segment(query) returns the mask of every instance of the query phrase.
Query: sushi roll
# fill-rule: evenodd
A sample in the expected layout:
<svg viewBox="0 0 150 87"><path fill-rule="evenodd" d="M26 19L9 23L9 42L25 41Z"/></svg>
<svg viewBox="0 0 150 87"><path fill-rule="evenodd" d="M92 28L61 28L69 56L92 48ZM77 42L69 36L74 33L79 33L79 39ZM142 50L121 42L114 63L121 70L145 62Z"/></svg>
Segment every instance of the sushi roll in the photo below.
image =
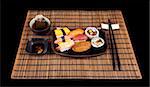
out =
<svg viewBox="0 0 150 87"><path fill-rule="evenodd" d="M94 27L87 27L85 31L85 34L91 39L95 37L98 37L99 35L99 31Z"/></svg>
<svg viewBox="0 0 150 87"><path fill-rule="evenodd" d="M103 39L100 37L96 37L91 40L91 44L94 48L98 48L102 47L105 43L104 39Z"/></svg>

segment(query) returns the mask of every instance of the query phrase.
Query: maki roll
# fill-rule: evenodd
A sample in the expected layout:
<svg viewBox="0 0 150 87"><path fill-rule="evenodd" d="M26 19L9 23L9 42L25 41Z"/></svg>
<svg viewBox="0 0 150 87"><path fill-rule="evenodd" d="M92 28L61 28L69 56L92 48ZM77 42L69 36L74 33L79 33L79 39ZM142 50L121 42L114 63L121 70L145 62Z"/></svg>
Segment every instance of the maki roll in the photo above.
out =
<svg viewBox="0 0 150 87"><path fill-rule="evenodd" d="M104 39L103 39L100 37L96 37L91 40L91 44L94 48L98 48L102 47L105 43Z"/></svg>
<svg viewBox="0 0 150 87"><path fill-rule="evenodd" d="M87 27L85 31L85 34L91 39L95 37L98 37L99 35L99 31L94 27Z"/></svg>

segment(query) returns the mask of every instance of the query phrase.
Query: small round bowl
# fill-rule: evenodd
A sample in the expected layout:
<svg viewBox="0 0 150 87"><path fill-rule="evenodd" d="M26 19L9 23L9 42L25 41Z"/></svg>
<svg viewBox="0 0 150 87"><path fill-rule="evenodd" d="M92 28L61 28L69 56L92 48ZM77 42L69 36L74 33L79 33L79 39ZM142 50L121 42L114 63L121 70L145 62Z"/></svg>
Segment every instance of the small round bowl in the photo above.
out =
<svg viewBox="0 0 150 87"><path fill-rule="evenodd" d="M44 38L33 38L29 39L27 43L26 50L29 54L34 54L38 55L42 54L46 54L48 50L48 40ZM38 53L39 52L35 52L36 48L35 50L36 46L38 47L42 47L41 50L42 48L42 52Z"/></svg>
<svg viewBox="0 0 150 87"><path fill-rule="evenodd" d="M45 34L49 32L50 31L50 27L51 23L50 20L42 15L36 15L35 18L34 18L30 21L29 26L31 30L32 31L37 34ZM33 26L36 20L37 21L39 19L44 19L46 23L47 21L48 25L46 28L45 28L38 30L34 29Z"/></svg>

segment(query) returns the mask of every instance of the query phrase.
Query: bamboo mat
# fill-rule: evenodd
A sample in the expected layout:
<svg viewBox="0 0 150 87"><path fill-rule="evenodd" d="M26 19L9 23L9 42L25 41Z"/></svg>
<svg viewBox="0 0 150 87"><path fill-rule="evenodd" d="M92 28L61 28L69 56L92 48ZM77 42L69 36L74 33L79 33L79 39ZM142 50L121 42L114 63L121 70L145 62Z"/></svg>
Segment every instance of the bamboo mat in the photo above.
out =
<svg viewBox="0 0 150 87"><path fill-rule="evenodd" d="M12 72L11 78L14 79L142 79L141 73L137 62L136 59L132 46L126 26L124 20L123 16L121 11L117 10L97 11L90 11L78 10L80 11L74 10L76 11L70 10L66 11L60 10L29 10L27 14L26 20L24 26L20 43L16 57L15 63ZM113 71L112 60L112 54L110 48L110 44L109 38L106 38L108 43L108 46L106 51L105 54L100 56L88 58L77 58L65 57L58 55L54 54L38 55L28 55L25 49L27 41L30 38L36 37L39 38L49 38L49 36L40 36L36 35L31 31L30 31L28 23L36 14L42 14L50 19L54 26L67 26L70 28L76 28L81 27L85 28L88 26L93 26L97 27L99 26L101 22L107 22L108 18L110 18L115 22L120 24L120 30L114 31L117 48L120 60L121 66L121 71ZM107 37L108 35L107 30L106 32L105 31Z"/></svg>

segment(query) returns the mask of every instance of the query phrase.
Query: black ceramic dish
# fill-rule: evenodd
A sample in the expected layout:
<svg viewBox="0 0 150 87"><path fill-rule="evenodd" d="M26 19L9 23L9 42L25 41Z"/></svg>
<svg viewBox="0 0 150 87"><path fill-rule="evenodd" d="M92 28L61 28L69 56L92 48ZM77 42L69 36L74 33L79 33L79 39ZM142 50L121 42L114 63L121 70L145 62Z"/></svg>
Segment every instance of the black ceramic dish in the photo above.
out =
<svg viewBox="0 0 150 87"><path fill-rule="evenodd" d="M26 48L26 51L30 54L38 54L38 55L41 54L46 54L48 51L49 47L48 43L49 45L48 40L49 39L39 38L33 38L30 40L28 40ZM43 50L39 53L35 50L38 49L35 47L39 47Z"/></svg>
<svg viewBox="0 0 150 87"><path fill-rule="evenodd" d="M34 31L34 33L39 35L43 35L47 34L50 30L50 26L48 24L47 27L44 29L38 29L30 28L33 33Z"/></svg>
<svg viewBox="0 0 150 87"><path fill-rule="evenodd" d="M52 34L51 37L50 36L52 42L50 43L52 43L51 46L54 53L57 54L64 56L73 57L91 57L101 55L105 53L103 52L105 52L107 47L105 37L105 33L103 31L99 30L99 37L103 38L105 42L105 44L101 47L97 49L96 49L93 47L92 47L88 50L85 52L77 53L71 50L71 49L67 51L63 52L57 51L55 48L59 45L55 44L54 43L55 39L56 40L55 34L53 29L51 33ZM90 39L86 40L89 41L90 41Z"/></svg>

